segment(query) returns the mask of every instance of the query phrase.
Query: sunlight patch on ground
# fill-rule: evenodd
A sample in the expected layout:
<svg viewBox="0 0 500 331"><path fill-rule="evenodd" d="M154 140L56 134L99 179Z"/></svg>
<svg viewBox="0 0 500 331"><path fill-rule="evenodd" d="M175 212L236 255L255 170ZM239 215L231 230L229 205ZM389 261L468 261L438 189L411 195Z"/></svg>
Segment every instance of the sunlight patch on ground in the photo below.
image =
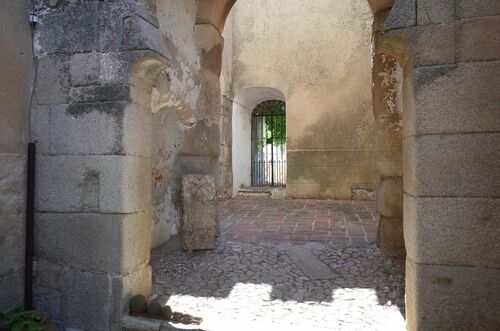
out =
<svg viewBox="0 0 500 331"><path fill-rule="evenodd" d="M237 323L242 326L253 327L271 327L275 330L295 330L350 330L405 330L405 322L403 317L396 306L381 305L378 301L377 294L374 289L360 288L340 288L332 291L333 300L329 302L299 302L292 300L284 301L271 299L272 286L265 284L252 284L236 283L227 298L199 297L188 295L173 295L168 302L176 310L202 317L206 320L203 324L204 328L213 329L217 325L217 331L222 324L228 326Z"/></svg>

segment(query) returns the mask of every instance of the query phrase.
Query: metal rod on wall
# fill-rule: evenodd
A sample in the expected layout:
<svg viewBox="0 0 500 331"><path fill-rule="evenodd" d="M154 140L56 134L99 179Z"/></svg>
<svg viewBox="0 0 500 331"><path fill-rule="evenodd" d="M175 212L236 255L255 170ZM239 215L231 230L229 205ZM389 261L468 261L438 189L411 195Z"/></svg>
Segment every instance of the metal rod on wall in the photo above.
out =
<svg viewBox="0 0 500 331"><path fill-rule="evenodd" d="M36 143L29 143L28 146L27 171L27 185L26 208L26 231L25 254L25 277L24 300L24 306L25 310L33 310L33 268L34 246L34 223L35 201L35 177L36 155Z"/></svg>

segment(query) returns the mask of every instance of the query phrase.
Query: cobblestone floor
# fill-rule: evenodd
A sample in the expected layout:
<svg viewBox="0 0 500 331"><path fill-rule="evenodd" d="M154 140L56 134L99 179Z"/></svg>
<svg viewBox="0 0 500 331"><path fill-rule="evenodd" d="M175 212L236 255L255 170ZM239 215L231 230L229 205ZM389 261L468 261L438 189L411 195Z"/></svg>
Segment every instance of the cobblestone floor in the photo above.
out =
<svg viewBox="0 0 500 331"><path fill-rule="evenodd" d="M206 321L215 320L236 320L243 325L250 323L260 323L262 330L282 330L278 325L288 330L398 330L404 330L404 261L383 257L375 244L364 244L354 248L345 241L343 245L330 239L312 243L298 245L293 237L282 237L279 229L268 239L260 233L252 237L227 236L238 232L228 230L246 217L255 219L279 216L283 222L291 213L296 220L295 225L303 224L297 210L303 210L313 228L310 239L315 236L314 223L323 218L332 220L340 216L338 208L342 209L346 229L344 238L361 237L357 235L349 236L349 220L362 224L373 214L373 206L363 203L357 204L309 201L264 201L236 200L220 204L221 226L226 221L233 220L216 244L216 250L190 253L180 251L175 240L151 252L155 293L168 293L170 297L168 302L175 310L203 317ZM332 274L326 279L311 279L290 257L290 249L299 247L312 253L314 258L328 267ZM283 208L288 208L286 215L274 215ZM261 207L253 208L252 202ZM368 234L361 236L367 239Z"/></svg>

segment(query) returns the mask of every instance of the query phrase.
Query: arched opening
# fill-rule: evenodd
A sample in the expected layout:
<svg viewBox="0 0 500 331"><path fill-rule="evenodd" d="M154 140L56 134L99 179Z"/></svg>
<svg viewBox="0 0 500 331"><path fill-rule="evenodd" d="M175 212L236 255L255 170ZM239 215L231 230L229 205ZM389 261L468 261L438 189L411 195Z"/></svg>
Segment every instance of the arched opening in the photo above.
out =
<svg viewBox="0 0 500 331"><path fill-rule="evenodd" d="M273 202L269 199L237 199L225 201L219 205L222 250L211 252L191 258L185 254L172 251L169 255L154 259L154 267L161 273L154 285L169 284L177 292L169 301L174 306L207 314L220 315L222 305L236 312L246 306L245 312L254 316L261 305L260 293L277 305L268 314L278 316L285 301L294 309L308 310L303 304L308 300L311 310L320 309L320 302L334 309L346 298L357 303L370 301L369 305L359 309L366 316L385 310L383 320L399 328L404 328L403 262L387 262L374 245L378 223L373 202L352 202L354 188L372 189L377 183L374 161L374 122L371 104L371 13L367 3L321 2L295 4L300 10L293 11L291 2L286 2L286 13L274 27L268 15L275 18L283 10L285 2L267 1L274 11L258 12L241 10L247 15L240 30L251 33L243 41L248 43L268 38L265 43L244 48L234 43L234 35L225 30L225 58L229 60L229 70L243 78L237 82L224 64L222 70L223 118L221 122L221 147L230 146L229 164L232 170L233 197L241 186L257 185L253 178L267 185L273 184L272 176L252 176L252 160L261 162L274 155L274 135L267 132L276 114L266 112L266 102L279 107L286 103L286 179L287 191L291 186L292 198ZM221 31L221 22L211 22L204 17L197 28L201 37ZM217 60L203 38L201 55L212 71ZM321 8L325 4L346 14L336 21ZM300 246L298 250L287 248L277 253L267 243ZM293 33L299 35L298 40L277 36L279 32L290 32L289 26L295 26ZM184 275L161 271L180 268L181 264L187 267ZM341 279L338 283L321 273L333 271ZM317 15L325 19L324 29L317 31ZM209 278L209 284L199 285L197 273ZM248 2L256 10L262 9L264 1ZM386 284L392 293L387 294L375 284ZM308 281L296 283L294 274L301 275ZM311 9L313 16L304 18L304 8ZM225 324L235 316L224 312ZM354 324L362 318L357 316L347 321ZM256 151L264 143L267 153ZM307 325L311 329L319 329L319 325ZM278 58L274 65L265 61ZM270 116L270 122L257 118ZM197 270L196 265L203 265L204 270ZM226 24L226 29L234 28L233 24ZM255 300L249 308L248 299ZM294 320L292 324L301 325L300 321ZM356 261L350 261L350 256L356 256ZM351 272L359 277L346 276ZM245 300L238 300L245 293ZM314 46L323 44L320 50ZM325 61L326 57L336 61Z"/></svg>
<svg viewBox="0 0 500 331"><path fill-rule="evenodd" d="M264 132L261 125L260 131L257 131L257 120L253 118L254 110L260 105L270 100L276 100L284 105L285 97L278 89L261 86L252 86L243 89L237 93L232 103L232 127L231 131L232 149L233 196L237 195L240 188L254 186L252 179L252 169L253 161L257 152L257 147L253 145L258 135L262 136ZM256 162L264 162L264 157L267 157L265 161L270 160L270 155L261 153ZM260 169L256 168L257 175L264 175L264 169ZM255 124L255 131L252 130ZM286 158L285 154L282 158ZM263 185L266 182L262 181ZM286 172L286 169L282 170Z"/></svg>
<svg viewBox="0 0 500 331"><path fill-rule="evenodd" d="M251 187L286 187L287 168L286 143L286 105L283 101L277 100L269 100L261 103L252 111L252 123L251 128L252 132L251 175Z"/></svg>

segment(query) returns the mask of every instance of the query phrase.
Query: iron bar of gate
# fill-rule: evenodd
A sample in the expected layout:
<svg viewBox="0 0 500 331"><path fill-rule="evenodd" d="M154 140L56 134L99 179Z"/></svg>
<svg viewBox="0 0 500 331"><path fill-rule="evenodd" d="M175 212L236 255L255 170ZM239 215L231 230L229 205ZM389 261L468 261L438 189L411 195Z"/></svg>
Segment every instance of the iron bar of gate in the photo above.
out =
<svg viewBox="0 0 500 331"><path fill-rule="evenodd" d="M271 186L274 186L274 117L275 116L271 115Z"/></svg>
<svg viewBox="0 0 500 331"><path fill-rule="evenodd" d="M270 112L265 110L252 115L252 163L251 170L252 186L286 186L286 142L285 129L286 125L285 121L286 115L273 109ZM270 132L270 136L268 138L268 128Z"/></svg>

